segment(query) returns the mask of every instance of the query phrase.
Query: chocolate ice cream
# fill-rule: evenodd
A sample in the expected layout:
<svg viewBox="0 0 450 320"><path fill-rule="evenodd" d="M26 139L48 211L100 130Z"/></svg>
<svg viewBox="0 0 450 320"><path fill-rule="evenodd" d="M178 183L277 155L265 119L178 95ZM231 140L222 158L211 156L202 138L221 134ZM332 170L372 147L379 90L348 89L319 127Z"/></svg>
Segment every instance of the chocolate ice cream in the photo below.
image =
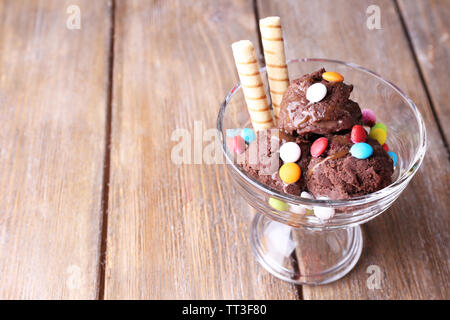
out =
<svg viewBox="0 0 450 320"><path fill-rule="evenodd" d="M299 135L303 135L313 133L322 135L341 131L351 129L353 125L361 123L361 111L357 103L349 99L354 86L339 82L329 82L321 78L325 70L323 68L313 73L307 74L298 79L292 81L290 85L284 93L280 111L279 128L290 134L295 133ZM306 91L313 83L321 83L325 85L327 89L327 93L324 99L315 103L310 103L306 97Z"/></svg>
<svg viewBox="0 0 450 320"><path fill-rule="evenodd" d="M256 132L256 139L250 143L245 153L238 155L237 159L238 163L242 165L243 169L251 176L274 189L294 195L299 195L304 190L306 185L305 174L309 163L310 157L309 149L311 144L310 142L299 137L295 137L287 134L280 130L276 129L269 129ZM302 177L298 182L291 184L287 184L282 181L278 173L279 168L282 163L279 157L279 147L286 142L295 142L301 147L301 156L297 163L302 170Z"/></svg>
<svg viewBox="0 0 450 320"><path fill-rule="evenodd" d="M367 137L367 133L362 126L362 114L358 104L349 98L354 86L343 83L343 78L335 82L325 80L325 68L292 81L284 94L281 106L278 128L257 131L255 140L250 143L245 151L237 157L238 162L249 175L273 189L298 196L304 190L316 197L326 197L330 199L348 199L352 197L365 195L379 190L391 184L393 171L393 161L378 141ZM294 164L285 165L280 158L279 149L285 142L295 142L301 148L301 157ZM320 82L321 94L314 104L307 100L308 88ZM294 147L295 151L291 155L298 154L298 148ZM361 152L349 151L353 147ZM282 167L286 167L284 171L280 174ZM353 128L353 135L349 134ZM292 173L287 167L292 168Z"/></svg>
<svg viewBox="0 0 450 320"><path fill-rule="evenodd" d="M328 137L329 143L328 149L319 158L311 158L306 175L306 180L308 191L316 197L325 196L331 199L347 199L355 196L359 196L374 192L383 188L391 183L391 177L393 173L393 161L379 143L375 139L367 138L367 142L373 149L373 153L368 159L357 159L348 152L353 144L350 140L350 134L344 135L334 135Z"/></svg>

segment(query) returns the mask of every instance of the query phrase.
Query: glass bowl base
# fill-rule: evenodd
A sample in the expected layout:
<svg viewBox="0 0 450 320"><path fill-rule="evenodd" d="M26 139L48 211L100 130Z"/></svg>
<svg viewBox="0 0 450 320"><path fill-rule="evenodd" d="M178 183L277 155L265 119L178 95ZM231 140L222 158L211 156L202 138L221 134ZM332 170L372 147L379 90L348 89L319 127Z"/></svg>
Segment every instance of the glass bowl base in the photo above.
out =
<svg viewBox="0 0 450 320"><path fill-rule="evenodd" d="M275 221L261 214L256 214L252 222L250 240L255 254L259 263L270 273L280 279L299 285L317 285L326 284L340 279L353 269L360 257L363 245L362 233L360 226L337 229L310 230L303 228L296 228Z"/></svg>

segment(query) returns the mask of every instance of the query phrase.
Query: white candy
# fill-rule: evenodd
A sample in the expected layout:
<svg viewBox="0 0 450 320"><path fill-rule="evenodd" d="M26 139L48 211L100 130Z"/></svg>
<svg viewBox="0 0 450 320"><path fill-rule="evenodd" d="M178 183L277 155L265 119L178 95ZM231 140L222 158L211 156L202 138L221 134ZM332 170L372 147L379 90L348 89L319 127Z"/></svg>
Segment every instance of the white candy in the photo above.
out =
<svg viewBox="0 0 450 320"><path fill-rule="evenodd" d="M335 209L334 208L324 207L314 207L314 212L315 216L322 220L325 220L329 219L333 217L335 213ZM326 197L319 197L316 199L323 200L330 200Z"/></svg>
<svg viewBox="0 0 450 320"><path fill-rule="evenodd" d="M313 207L312 206L302 205L294 205L290 204L289 207L291 212L304 215L305 214L312 214ZM300 196L303 198L310 199L314 199L314 197L309 193L305 191L303 191Z"/></svg>
<svg viewBox="0 0 450 320"><path fill-rule="evenodd" d="M288 142L283 144L280 148L279 153L280 151L280 158L286 163L291 162L293 163L299 160L301 155L301 150L299 146L294 142Z"/></svg>
<svg viewBox="0 0 450 320"><path fill-rule="evenodd" d="M314 197L309 193L305 191L303 191L300 195L300 197L308 199L314 199ZM306 206L304 207L310 210L313 210L313 207L311 206Z"/></svg>
<svg viewBox="0 0 450 320"><path fill-rule="evenodd" d="M302 198L313 199L315 198L309 193L305 191L304 191L303 192L302 191L300 195Z"/></svg>
<svg viewBox="0 0 450 320"><path fill-rule="evenodd" d="M297 214L303 215L307 213L307 208L305 206L301 205L296 205L290 204L289 207L289 211L290 211Z"/></svg>
<svg viewBox="0 0 450 320"><path fill-rule="evenodd" d="M321 101L326 95L327 93L327 89L325 85L321 83L314 83L314 84L310 86L307 90L306 95L306 97L310 103L313 103Z"/></svg>

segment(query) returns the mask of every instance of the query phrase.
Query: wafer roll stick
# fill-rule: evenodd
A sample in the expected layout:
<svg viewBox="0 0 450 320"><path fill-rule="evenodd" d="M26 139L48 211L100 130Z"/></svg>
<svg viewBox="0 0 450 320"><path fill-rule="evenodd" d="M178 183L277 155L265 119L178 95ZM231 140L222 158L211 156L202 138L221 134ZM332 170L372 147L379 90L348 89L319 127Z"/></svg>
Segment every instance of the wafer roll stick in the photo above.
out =
<svg viewBox="0 0 450 320"><path fill-rule="evenodd" d="M260 20L259 23L261 35L269 82L270 91L275 120L277 121L278 119L282 97L289 84L289 79L285 56L284 43L282 33L280 17L274 16L276 17L268 17Z"/></svg>
<svg viewBox="0 0 450 320"><path fill-rule="evenodd" d="M235 62L241 83L253 127L255 131L261 130L273 127L273 123L272 114L268 102L263 82L259 70L259 68L253 44L248 40L242 40L232 44L232 48Z"/></svg>

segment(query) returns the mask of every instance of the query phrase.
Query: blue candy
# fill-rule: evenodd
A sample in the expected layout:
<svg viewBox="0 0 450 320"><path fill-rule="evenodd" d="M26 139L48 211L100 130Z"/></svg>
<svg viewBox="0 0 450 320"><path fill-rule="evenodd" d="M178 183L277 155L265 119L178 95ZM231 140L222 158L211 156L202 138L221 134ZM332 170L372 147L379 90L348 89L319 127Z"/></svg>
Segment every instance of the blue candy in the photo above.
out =
<svg viewBox="0 0 450 320"><path fill-rule="evenodd" d="M350 152L352 156L358 159L366 159L370 157L373 153L373 149L369 144L365 143L356 143L351 147Z"/></svg>
<svg viewBox="0 0 450 320"><path fill-rule="evenodd" d="M227 129L226 132L227 137L233 137L240 134L240 129Z"/></svg>
<svg viewBox="0 0 450 320"><path fill-rule="evenodd" d="M243 139L248 143L250 143L256 139L256 135L254 131L252 129L248 128L244 128L241 132L240 134Z"/></svg>
<svg viewBox="0 0 450 320"><path fill-rule="evenodd" d="M393 161L393 166L395 167L397 163L398 158L396 154L394 152L390 151L388 152L387 152L389 156L390 156Z"/></svg>

